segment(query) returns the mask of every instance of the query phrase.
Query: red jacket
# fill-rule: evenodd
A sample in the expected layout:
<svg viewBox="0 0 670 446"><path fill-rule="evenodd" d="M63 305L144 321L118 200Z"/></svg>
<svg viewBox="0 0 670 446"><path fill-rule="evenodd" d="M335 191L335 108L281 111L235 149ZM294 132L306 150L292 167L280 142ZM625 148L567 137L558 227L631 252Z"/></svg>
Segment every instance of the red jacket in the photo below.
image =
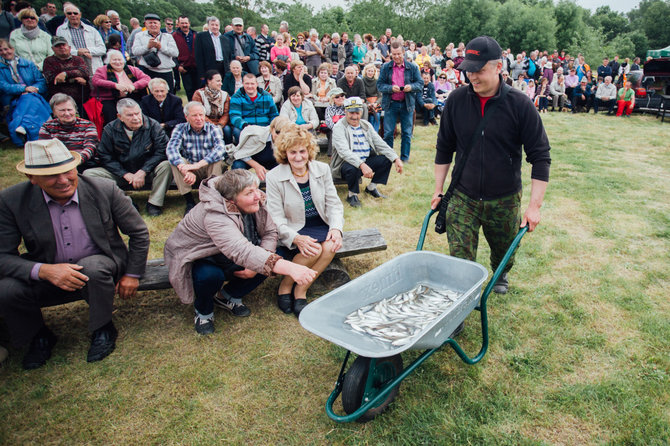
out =
<svg viewBox="0 0 670 446"><path fill-rule="evenodd" d="M175 41L179 51L178 61L180 66L184 67L186 69L192 68L196 68L195 53L195 45L196 33L192 30L188 31L192 39L192 49L190 49L183 34L180 30L176 30L172 35Z"/></svg>

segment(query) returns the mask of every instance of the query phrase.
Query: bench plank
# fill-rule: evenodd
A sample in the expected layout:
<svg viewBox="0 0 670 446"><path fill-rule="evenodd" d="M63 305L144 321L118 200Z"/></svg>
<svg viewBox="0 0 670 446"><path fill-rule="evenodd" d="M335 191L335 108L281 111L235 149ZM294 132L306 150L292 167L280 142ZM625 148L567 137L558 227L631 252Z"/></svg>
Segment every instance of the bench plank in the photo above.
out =
<svg viewBox="0 0 670 446"><path fill-rule="evenodd" d="M372 252L385 250L387 247L386 243L380 232L377 228L370 228L366 229L358 230L344 232L342 248L335 255L336 259ZM171 288L168 278L168 270L163 258L148 261L145 273L140 281L139 290L159 290ZM338 273L337 286L341 285L343 280ZM335 270L339 271L343 269L339 261Z"/></svg>

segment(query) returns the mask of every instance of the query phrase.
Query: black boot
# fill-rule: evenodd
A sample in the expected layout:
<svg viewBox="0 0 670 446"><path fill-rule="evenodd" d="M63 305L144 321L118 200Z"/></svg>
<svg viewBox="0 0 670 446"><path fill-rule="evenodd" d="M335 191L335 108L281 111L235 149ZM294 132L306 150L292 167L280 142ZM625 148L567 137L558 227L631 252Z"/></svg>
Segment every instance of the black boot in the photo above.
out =
<svg viewBox="0 0 670 446"><path fill-rule="evenodd" d="M184 216L190 212L190 210L194 208L196 204L193 197L191 192L189 192L183 196L186 202L186 208L185 206Z"/></svg>

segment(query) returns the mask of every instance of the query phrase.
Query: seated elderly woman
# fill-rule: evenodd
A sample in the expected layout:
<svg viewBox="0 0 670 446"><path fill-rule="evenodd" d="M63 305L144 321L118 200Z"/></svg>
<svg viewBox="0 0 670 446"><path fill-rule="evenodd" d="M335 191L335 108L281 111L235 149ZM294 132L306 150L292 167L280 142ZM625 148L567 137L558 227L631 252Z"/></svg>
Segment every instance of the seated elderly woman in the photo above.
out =
<svg viewBox="0 0 670 446"><path fill-rule="evenodd" d="M266 172L277 166L277 163L274 156L274 152L279 136L284 129L292 125L291 121L285 116L278 116L272 120L270 126L249 125L241 131L239 144L228 152L228 156L234 160L231 169L246 169L253 168L260 181L265 181Z"/></svg>
<svg viewBox="0 0 670 446"><path fill-rule="evenodd" d="M167 82L161 78L152 78L148 84L148 89L150 94L143 97L140 103L142 110L144 114L160 123L168 136L170 136L174 128L177 124L186 122L181 98L170 93Z"/></svg>
<svg viewBox="0 0 670 446"><path fill-rule="evenodd" d="M283 99L283 83L278 77L272 74L272 65L266 61L261 61L259 64L259 68L260 76L257 77L258 87L269 93L272 96L277 108Z"/></svg>
<svg viewBox="0 0 670 446"><path fill-rule="evenodd" d="M92 79L92 84L96 91L93 95L99 98L102 103L103 107L102 111L105 125L117 118L116 105L119 99L126 98L134 99L138 104L146 93L146 88L151 78L141 70L135 67L126 64L125 58L121 52L117 50L110 50L107 55L107 64L97 69Z"/></svg>
<svg viewBox="0 0 670 446"><path fill-rule="evenodd" d="M320 121L315 108L310 100L305 100L305 97L300 87L295 86L290 88L288 92L289 98L282 106L280 112L280 116L284 116L299 126L299 127L312 132L318 127Z"/></svg>
<svg viewBox="0 0 670 446"><path fill-rule="evenodd" d="M332 130L335 124L341 119L345 117L344 100L345 102L345 94L341 88L337 87L329 91L330 101L330 105L326 108L325 115L325 121L326 125L329 130L327 133L328 143L327 155L330 157L332 154Z"/></svg>
<svg viewBox="0 0 670 446"><path fill-rule="evenodd" d="M230 96L228 92L222 88L222 79L218 70L208 70L205 74L205 87L199 89L194 92L192 100L203 104L207 121L219 127L222 131L225 144L232 143L233 139L232 127L229 124L229 116Z"/></svg>
<svg viewBox="0 0 670 446"><path fill-rule="evenodd" d="M21 26L10 33L10 41L17 55L22 58L30 60L42 71L43 65L43 60L54 54L51 45L51 36L46 32L42 30L38 27L39 19L36 11L32 8L25 8L20 11L17 18L21 21Z"/></svg>
<svg viewBox="0 0 670 446"><path fill-rule="evenodd" d="M311 268L318 276L330 263L342 244L343 206L336 191L328 164L314 160L317 150L315 138L305 129L292 126L282 132L275 155L279 165L267 174L266 185L268 200L268 209L279 233L279 244L285 248L282 252L285 258L292 258L293 262ZM279 286L277 301L279 308L286 313L293 312L297 317L306 304L306 294L311 283L296 284L292 276L285 276Z"/></svg>
<svg viewBox="0 0 670 446"><path fill-rule="evenodd" d="M336 87L336 80L330 77L331 68L331 64L327 63L322 63L318 68L315 76L312 80L312 88L311 92L317 114L320 120L325 120L325 109L330 105L329 96L329 92Z"/></svg>
<svg viewBox="0 0 670 446"><path fill-rule="evenodd" d="M50 116L50 107L41 95L47 91L46 82L36 65L29 60L21 58L15 55L15 50L7 39L0 39L0 114L5 106L9 109L6 119L12 140L17 146L23 146L25 138L30 141L38 139L39 130L41 126Z"/></svg>
<svg viewBox="0 0 670 446"><path fill-rule="evenodd" d="M222 84L221 88L228 93L229 96L231 96L238 90L242 87L243 82L243 78L247 73L243 71L241 63L236 60L230 61L229 71L225 73L225 75L222 80Z"/></svg>
<svg viewBox="0 0 670 446"><path fill-rule="evenodd" d="M169 273L169 280L182 302L186 304L194 303L195 313L195 331L203 335L214 333L214 305L224 308L236 316L248 316L251 312L242 302L243 298L261 284L267 276L274 274L289 275L299 286L311 283L317 273L306 266L285 260L275 253L278 235L276 227L265 206L265 196L258 188L258 178L247 170L231 170L218 177L211 177L202 182L200 188L200 202L181 221L165 243L164 254Z"/></svg>

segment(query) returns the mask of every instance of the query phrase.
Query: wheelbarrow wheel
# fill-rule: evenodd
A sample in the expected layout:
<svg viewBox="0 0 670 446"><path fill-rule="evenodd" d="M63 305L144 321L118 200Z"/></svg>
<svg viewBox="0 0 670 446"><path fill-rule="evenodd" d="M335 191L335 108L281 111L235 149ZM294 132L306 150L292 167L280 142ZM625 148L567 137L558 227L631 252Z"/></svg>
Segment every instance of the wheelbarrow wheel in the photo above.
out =
<svg viewBox="0 0 670 446"><path fill-rule="evenodd" d="M370 370L370 358L359 356L352 364L346 373L344 378L342 390L342 402L344 411L350 415L362 406L366 384ZM403 363L400 355L396 355L391 357L377 359L373 371L372 384L373 388L371 394L367 396L368 400L373 398L380 392L384 385L393 379L401 373L403 369ZM399 388L399 384L389 392L384 400L377 406L366 411L357 421L362 422L370 421L385 410L398 394Z"/></svg>

